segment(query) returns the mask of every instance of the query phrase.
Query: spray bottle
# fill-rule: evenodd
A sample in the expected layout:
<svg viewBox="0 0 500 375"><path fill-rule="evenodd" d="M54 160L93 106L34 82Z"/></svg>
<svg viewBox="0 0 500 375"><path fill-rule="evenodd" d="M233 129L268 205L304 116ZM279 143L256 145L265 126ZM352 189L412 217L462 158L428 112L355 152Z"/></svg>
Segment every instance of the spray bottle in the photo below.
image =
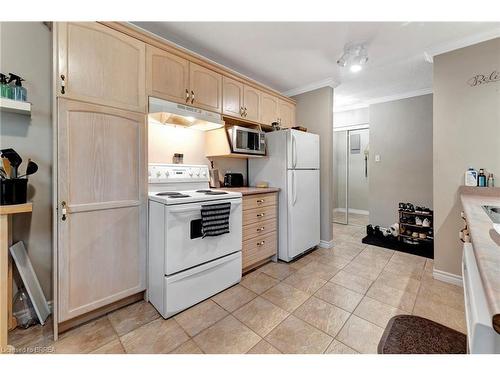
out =
<svg viewBox="0 0 500 375"><path fill-rule="evenodd" d="M26 101L27 99L27 91L25 87L23 87L21 82L25 80L24 79L17 75L12 73L8 73L10 74L9 83L13 81L15 81L13 86L11 86L12 92L12 99L20 101Z"/></svg>
<svg viewBox="0 0 500 375"><path fill-rule="evenodd" d="M12 97L12 89L8 84L6 75L0 73L0 97L4 98L8 98L11 99Z"/></svg>

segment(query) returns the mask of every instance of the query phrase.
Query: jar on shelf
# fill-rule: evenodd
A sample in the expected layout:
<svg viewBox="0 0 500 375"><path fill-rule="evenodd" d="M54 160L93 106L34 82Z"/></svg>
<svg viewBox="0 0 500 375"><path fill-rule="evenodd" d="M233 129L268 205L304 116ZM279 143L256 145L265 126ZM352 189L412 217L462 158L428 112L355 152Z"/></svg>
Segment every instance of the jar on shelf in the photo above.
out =
<svg viewBox="0 0 500 375"><path fill-rule="evenodd" d="M179 153L174 153L173 158L173 163L176 164L182 164L183 162L183 154Z"/></svg>

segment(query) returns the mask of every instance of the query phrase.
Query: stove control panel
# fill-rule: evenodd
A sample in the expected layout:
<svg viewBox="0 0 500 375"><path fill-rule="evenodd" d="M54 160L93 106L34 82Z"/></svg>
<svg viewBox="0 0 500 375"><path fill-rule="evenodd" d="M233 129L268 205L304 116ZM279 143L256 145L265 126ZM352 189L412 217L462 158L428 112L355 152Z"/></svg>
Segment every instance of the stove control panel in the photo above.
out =
<svg viewBox="0 0 500 375"><path fill-rule="evenodd" d="M187 182L205 182L209 181L209 171L208 166L204 165L167 164L150 163L148 167L148 183L164 183Z"/></svg>

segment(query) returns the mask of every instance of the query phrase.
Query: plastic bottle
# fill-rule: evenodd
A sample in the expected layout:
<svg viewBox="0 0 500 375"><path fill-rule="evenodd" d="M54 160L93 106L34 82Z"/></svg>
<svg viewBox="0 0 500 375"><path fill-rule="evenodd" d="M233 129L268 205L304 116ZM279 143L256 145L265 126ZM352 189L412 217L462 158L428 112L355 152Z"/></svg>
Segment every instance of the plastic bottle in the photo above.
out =
<svg viewBox="0 0 500 375"><path fill-rule="evenodd" d="M12 92L12 99L20 101L26 101L27 99L27 92L26 88L22 86L22 81L24 81L24 79L17 75L12 73L8 73L10 74L9 82L10 84L13 80L15 85L11 86Z"/></svg>
<svg viewBox="0 0 500 375"><path fill-rule="evenodd" d="M488 177L488 179L487 186L490 187L494 187L494 178L493 173L490 173Z"/></svg>
<svg viewBox="0 0 500 375"><path fill-rule="evenodd" d="M484 169L480 169L478 177L478 186L481 187L486 187L487 185L487 180L486 176L484 172Z"/></svg>
<svg viewBox="0 0 500 375"><path fill-rule="evenodd" d="M7 78L7 76L1 73L0 74L0 97L5 98L7 98L11 99L12 97L12 90L10 85L8 85Z"/></svg>
<svg viewBox="0 0 500 375"><path fill-rule="evenodd" d="M465 186L478 186L477 177L477 172L474 168L470 167L465 173Z"/></svg>

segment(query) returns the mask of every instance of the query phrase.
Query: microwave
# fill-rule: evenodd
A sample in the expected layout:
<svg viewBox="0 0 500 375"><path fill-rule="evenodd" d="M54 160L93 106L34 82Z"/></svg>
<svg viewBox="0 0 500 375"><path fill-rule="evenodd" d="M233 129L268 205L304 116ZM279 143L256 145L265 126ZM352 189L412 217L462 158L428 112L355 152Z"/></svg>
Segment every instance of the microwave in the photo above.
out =
<svg viewBox="0 0 500 375"><path fill-rule="evenodd" d="M227 130L233 154L234 153L252 154L259 155L265 155L266 151L265 132L258 130L237 126L233 126Z"/></svg>

